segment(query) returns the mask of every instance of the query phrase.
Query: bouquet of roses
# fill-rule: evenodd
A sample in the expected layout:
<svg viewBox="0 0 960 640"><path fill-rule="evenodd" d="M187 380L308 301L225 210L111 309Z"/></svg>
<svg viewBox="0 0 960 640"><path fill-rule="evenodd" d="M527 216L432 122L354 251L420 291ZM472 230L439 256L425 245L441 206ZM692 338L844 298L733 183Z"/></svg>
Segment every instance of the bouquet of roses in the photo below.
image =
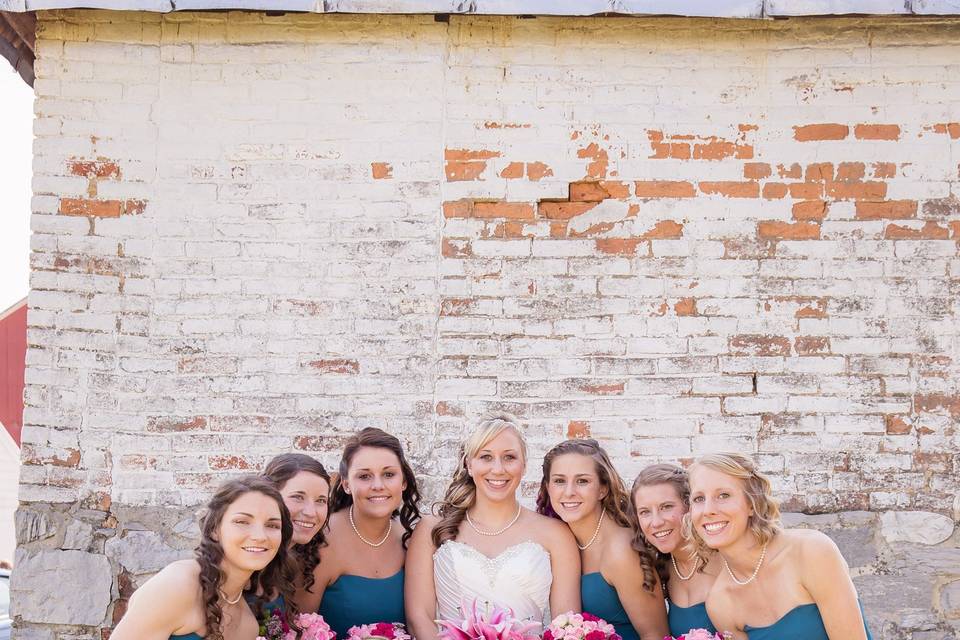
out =
<svg viewBox="0 0 960 640"><path fill-rule="evenodd" d="M504 609L494 605L483 612L478 611L477 601L475 600L470 608L463 602L460 609L465 619L457 621L440 620L436 622L442 627L439 636L440 640L539 640L536 630L541 626L536 622L531 623L518 620L512 609Z"/></svg>
<svg viewBox="0 0 960 640"><path fill-rule="evenodd" d="M726 636L723 634L718 632L714 634L705 629L699 628L689 630L687 633L677 637L667 636L662 640L725 640Z"/></svg>
<svg viewBox="0 0 960 640"><path fill-rule="evenodd" d="M297 640L298 636L296 631L287 623L281 610L276 607L260 626L258 640ZM296 621L301 630L299 640L334 640L336 634L332 631L321 615L314 613L304 613L297 616Z"/></svg>
<svg viewBox="0 0 960 640"><path fill-rule="evenodd" d="M353 626L348 631L347 640L412 640L411 636L407 633L405 626L401 623L378 622L380 623Z"/></svg>
<svg viewBox="0 0 960 640"><path fill-rule="evenodd" d="M602 619L589 613L579 613L570 612L556 616L544 632L542 640L622 640L613 626Z"/></svg>

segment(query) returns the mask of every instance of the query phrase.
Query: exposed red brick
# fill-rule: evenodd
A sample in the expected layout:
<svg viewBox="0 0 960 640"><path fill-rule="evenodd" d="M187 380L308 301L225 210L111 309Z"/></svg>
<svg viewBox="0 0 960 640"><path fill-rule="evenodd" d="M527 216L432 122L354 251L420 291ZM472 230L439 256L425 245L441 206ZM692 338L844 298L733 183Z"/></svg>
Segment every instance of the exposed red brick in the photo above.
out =
<svg viewBox="0 0 960 640"><path fill-rule="evenodd" d="M472 246L469 240L457 239L443 238L441 247L443 257L452 258L464 258L473 256Z"/></svg>
<svg viewBox="0 0 960 640"><path fill-rule="evenodd" d="M830 353L830 338L825 336L798 336L794 342L794 347L797 354L802 356L807 355L821 355Z"/></svg>
<svg viewBox="0 0 960 640"><path fill-rule="evenodd" d="M933 129L936 133L949 135L951 139L960 139L960 123L954 122L949 123L942 123L933 125Z"/></svg>
<svg viewBox="0 0 960 640"><path fill-rule="evenodd" d="M694 197L696 194L696 189L692 183L685 181L637 181L635 184L635 192L637 197L644 198L683 198Z"/></svg>
<svg viewBox="0 0 960 640"><path fill-rule="evenodd" d="M802 142L813 141L844 140L849 134L849 129L848 125L824 123L825 124L815 124L793 127L795 140Z"/></svg>
<svg viewBox="0 0 960 640"><path fill-rule="evenodd" d="M147 423L147 431L152 432L180 432L201 430L207 428L207 418L199 416L190 419L181 417L171 416L155 417L149 417Z"/></svg>
<svg viewBox="0 0 960 640"><path fill-rule="evenodd" d="M534 162L532 163L527 163L526 168L526 173L529 180L534 181L538 181L545 177L552 176L554 175L552 169L544 163L540 162Z"/></svg>
<svg viewBox="0 0 960 640"><path fill-rule="evenodd" d="M759 182L710 181L699 182L699 187L702 193L707 194L715 194L731 198L758 198L760 194Z"/></svg>
<svg viewBox="0 0 960 640"><path fill-rule="evenodd" d="M473 214L473 200L465 199L443 202L442 206L443 210L443 214L445 218L454 218L471 217Z"/></svg>
<svg viewBox="0 0 960 640"><path fill-rule="evenodd" d="M470 315L476 304L476 299L470 298L446 298L441 301L440 316L455 316Z"/></svg>
<svg viewBox="0 0 960 640"><path fill-rule="evenodd" d="M636 249L639 243L644 242L642 238L605 238L596 240L596 247L598 251L605 254L616 255L632 256L636 254Z"/></svg>
<svg viewBox="0 0 960 640"><path fill-rule="evenodd" d="M373 162L371 165L372 177L375 179L387 179L392 178L392 165L385 162Z"/></svg>
<svg viewBox="0 0 960 640"><path fill-rule="evenodd" d="M694 144L692 158L699 160L722 160L731 157L735 157L739 159L749 159L753 157L753 147L750 145L742 145L729 141L713 137L707 139L703 142Z"/></svg>
<svg viewBox="0 0 960 640"><path fill-rule="evenodd" d="M948 395L940 393L932 393L930 394L917 394L914 398L914 403L915 411L937 413L947 412L952 416L956 416L960 415L960 395Z"/></svg>
<svg viewBox="0 0 960 640"><path fill-rule="evenodd" d="M802 240L819 239L820 235L820 225L815 222L799 222L791 223L780 221L761 221L758 225L758 237L762 239L777 240Z"/></svg>
<svg viewBox="0 0 960 640"><path fill-rule="evenodd" d="M807 165L805 179L809 182L833 181L833 177L834 167L832 163L815 163L813 164Z"/></svg>
<svg viewBox="0 0 960 640"><path fill-rule="evenodd" d="M545 218L555 220L567 220L582 214L597 206L596 202L584 202L552 201L544 200L539 202L539 216Z"/></svg>
<svg viewBox="0 0 960 640"><path fill-rule="evenodd" d="M697 314L696 299L692 297L687 297L679 300L674 306L674 310L677 316L696 316Z"/></svg>
<svg viewBox="0 0 960 640"><path fill-rule="evenodd" d="M97 200L78 198L63 198L60 200L59 213L63 215L76 216L86 216L106 218L115 218L120 216L123 208L123 203L118 200Z"/></svg>
<svg viewBox="0 0 960 640"><path fill-rule="evenodd" d="M826 184L826 192L827 196L839 200L880 200L886 197L887 191L887 185L883 182L831 182Z"/></svg>
<svg viewBox="0 0 960 640"><path fill-rule="evenodd" d="M901 129L898 125L890 124L859 124L855 126L855 138L862 140L885 140L894 141L900 138Z"/></svg>
<svg viewBox="0 0 960 640"><path fill-rule="evenodd" d="M824 194L824 184L817 182L805 182L801 183L794 183L789 185L790 198L804 200L814 200L823 198Z"/></svg>
<svg viewBox="0 0 960 640"><path fill-rule="evenodd" d="M753 162L755 163L745 163L743 171L743 177L750 180L759 180L772 176L772 171L771 166L767 163Z"/></svg>
<svg viewBox="0 0 960 640"><path fill-rule="evenodd" d="M874 178L879 179L886 179L895 177L896 173L896 164L891 162L880 162L872 164Z"/></svg>
<svg viewBox="0 0 960 640"><path fill-rule="evenodd" d="M534 209L532 204L526 203L516 203L497 201L476 201L473 206L473 217L480 218L500 218L516 220L530 220L534 219Z"/></svg>
<svg viewBox="0 0 960 640"><path fill-rule="evenodd" d="M594 384L587 383L583 384L578 388L583 392L595 395L622 395L624 390L625 384L624 382L620 382L616 383L608 383L604 384L600 383Z"/></svg>
<svg viewBox="0 0 960 640"><path fill-rule="evenodd" d="M564 221L550 221L550 238L561 238L566 237L567 231L567 223Z"/></svg>
<svg viewBox="0 0 960 640"><path fill-rule="evenodd" d="M71 175L84 177L92 179L109 179L118 180L122 176L118 165L112 161L101 158L96 160L71 160L68 164L68 170Z"/></svg>
<svg viewBox="0 0 960 640"><path fill-rule="evenodd" d="M569 184L568 196L570 201L583 202L599 202L607 198L610 195L601 187L599 182L589 181L591 182L574 182Z"/></svg>
<svg viewBox="0 0 960 640"><path fill-rule="evenodd" d="M826 216L828 206L826 202L821 200L814 200L810 201L803 201L793 204L792 211L793 220L804 221L822 221Z"/></svg>
<svg viewBox="0 0 960 640"><path fill-rule="evenodd" d="M508 179L517 179L523 177L524 169L524 164L521 162L511 162L500 172L499 176Z"/></svg>
<svg viewBox="0 0 960 640"><path fill-rule="evenodd" d="M216 455L208 457L208 464L211 470L248 470L252 469L256 466L243 456L230 455Z"/></svg>
<svg viewBox="0 0 960 640"><path fill-rule="evenodd" d="M794 163L788 166L782 164L778 164L778 174L781 179L793 179L798 180L803 177L803 169L799 163Z"/></svg>
<svg viewBox="0 0 960 640"><path fill-rule="evenodd" d="M950 235L950 229L945 227L940 226L933 221L926 221L923 227L919 229L906 227L895 224L889 224L886 228L884 234L884 238L893 240L902 239L949 239Z"/></svg>
<svg viewBox="0 0 960 640"><path fill-rule="evenodd" d="M445 164L445 174L448 182L465 181L477 180L486 168L487 163L483 161L452 161Z"/></svg>
<svg viewBox="0 0 960 640"><path fill-rule="evenodd" d="M611 230L616 226L615 223L609 222L599 222L581 231L572 230L570 233L570 237L591 237L599 235Z"/></svg>
<svg viewBox="0 0 960 640"><path fill-rule="evenodd" d="M765 199L780 199L785 198L788 192L788 185L781 183L764 183L762 191L762 197Z"/></svg>
<svg viewBox="0 0 960 640"><path fill-rule="evenodd" d="M794 317L799 319L806 318L827 318L827 310L828 298L814 298L795 296L790 297L780 298L778 300L788 300L803 305L794 313Z"/></svg>
<svg viewBox="0 0 960 640"><path fill-rule="evenodd" d="M588 438L591 436L589 423L582 421L569 421L567 429L567 439Z"/></svg>
<svg viewBox="0 0 960 640"><path fill-rule="evenodd" d="M121 215L137 215L142 214L146 207L146 202L141 200L125 200L122 207Z"/></svg>
<svg viewBox="0 0 960 640"><path fill-rule="evenodd" d="M460 417L464 415L463 409L458 405L448 402L440 401L436 403L435 410L436 415L441 416L445 416Z"/></svg>
<svg viewBox="0 0 960 640"><path fill-rule="evenodd" d="M500 152L488 150L451 149L450 149L445 149L445 160L450 161L467 161L486 160L502 156Z"/></svg>
<svg viewBox="0 0 960 640"><path fill-rule="evenodd" d="M916 217L917 207L917 202L910 200L898 200L896 201L882 201L878 202L862 201L856 203L856 218L862 220L891 219L907 219Z"/></svg>
<svg viewBox="0 0 960 640"><path fill-rule="evenodd" d="M791 347L789 339L782 336L746 334L733 336L729 339L729 347L733 355L773 356L790 356Z"/></svg>
<svg viewBox="0 0 960 640"><path fill-rule="evenodd" d="M653 228L640 235L640 239L678 239L683 237L683 225L671 220L664 220L656 223Z"/></svg>
<svg viewBox="0 0 960 640"><path fill-rule="evenodd" d="M359 373L359 364L357 360L343 359L322 359L309 362L309 366L324 374L330 373L335 374L342 374L355 375Z"/></svg>
<svg viewBox="0 0 960 640"><path fill-rule="evenodd" d="M865 176L865 165L861 162L843 162L838 165L837 170L836 179L839 181L861 181Z"/></svg>
<svg viewBox="0 0 960 640"><path fill-rule="evenodd" d="M886 415L885 418L886 433L889 435L908 435L912 430L912 425L905 420L903 416L895 415Z"/></svg>

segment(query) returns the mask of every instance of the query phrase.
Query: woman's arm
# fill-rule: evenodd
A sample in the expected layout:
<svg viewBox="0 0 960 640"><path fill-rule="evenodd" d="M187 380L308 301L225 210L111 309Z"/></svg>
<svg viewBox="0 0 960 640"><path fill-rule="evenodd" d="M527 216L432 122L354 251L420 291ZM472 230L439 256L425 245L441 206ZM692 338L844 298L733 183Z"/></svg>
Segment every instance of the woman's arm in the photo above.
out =
<svg viewBox="0 0 960 640"><path fill-rule="evenodd" d="M550 553L551 567L553 578L550 595L550 608L552 617L570 611L581 612L580 583L581 572L579 554L573 534L565 524L554 519L541 516L535 526L540 526L547 530L549 538L547 548Z"/></svg>
<svg viewBox="0 0 960 640"><path fill-rule="evenodd" d="M727 594L714 583L714 587L708 595L705 604L708 616L716 629L720 634L728 633L733 640L749 640L737 620L735 614L735 604L729 598Z"/></svg>
<svg viewBox="0 0 960 640"><path fill-rule="evenodd" d="M435 621L437 605L437 600L434 579L433 555L435 551L431 537L432 530L438 521L434 516L424 516L417 525L410 540L406 554L404 595L406 620L411 635L418 640L436 640L439 632Z"/></svg>
<svg viewBox="0 0 960 640"><path fill-rule="evenodd" d="M191 622L191 615L202 609L200 605L201 595L198 576L199 569L194 561L180 561L167 566L138 589L130 599L126 613L111 634L113 640L168 640L169 636L205 632L202 619Z"/></svg>
<svg viewBox="0 0 960 640"><path fill-rule="evenodd" d="M867 637L855 587L850 579L848 567L835 543L827 535L811 530L799 538L800 543L799 568L802 584L811 595L819 610L830 640L866 640Z"/></svg>
<svg viewBox="0 0 960 640"><path fill-rule="evenodd" d="M647 591L643 586L644 574L638 553L630 546L628 537L615 540L613 545L605 551L602 574L605 580L614 587L632 625L642 640L661 640L669 633L664 596L655 571L653 591Z"/></svg>
<svg viewBox="0 0 960 640"><path fill-rule="evenodd" d="M318 611L327 585L331 584L336 575L337 569L333 560L336 556L334 547L330 544L316 549L320 557L320 561L313 569L314 582L309 591L304 588L302 576L297 578L294 600L300 613L314 613Z"/></svg>

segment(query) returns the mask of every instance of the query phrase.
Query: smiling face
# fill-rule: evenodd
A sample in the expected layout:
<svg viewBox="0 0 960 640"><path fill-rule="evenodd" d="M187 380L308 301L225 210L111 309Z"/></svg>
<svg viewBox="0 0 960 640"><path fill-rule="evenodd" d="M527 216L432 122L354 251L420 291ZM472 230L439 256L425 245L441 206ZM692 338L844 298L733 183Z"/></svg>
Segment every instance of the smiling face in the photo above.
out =
<svg viewBox="0 0 960 640"><path fill-rule="evenodd" d="M280 507L274 499L262 493L251 491L240 496L229 505L224 513L217 531L217 537L224 553L223 564L231 566L239 570L251 572L265 568L275 556L282 543L282 524Z"/></svg>
<svg viewBox="0 0 960 640"><path fill-rule="evenodd" d="M567 453L554 458L550 465L549 480L547 489L552 509L566 523L572 523L599 513L602 507L601 503L608 493L608 489L601 482L597 472L597 465L591 457L576 453Z"/></svg>
<svg viewBox="0 0 960 640"><path fill-rule="evenodd" d="M690 473L691 500L690 511L695 533L711 548L720 549L730 546L742 538L747 531L752 510L741 480L716 469L702 465L694 465Z"/></svg>
<svg viewBox="0 0 960 640"><path fill-rule="evenodd" d="M328 512L329 484L325 479L313 473L306 471L301 471L288 480L283 486L280 492L290 513L293 524L293 534L292 543L297 544L307 544L318 533L326 521Z"/></svg>
<svg viewBox="0 0 960 640"><path fill-rule="evenodd" d="M356 451L349 464L347 478L343 483L344 490L352 496L355 510L369 518L381 518L388 517L401 506L403 492L407 487L399 459L391 450L378 447L361 447Z"/></svg>
<svg viewBox="0 0 960 640"><path fill-rule="evenodd" d="M505 428L493 438L482 446L474 457L467 460L467 470L477 488L478 496L482 495L489 500L495 502L515 498L516 491L521 481L525 468L521 439L512 428Z"/></svg>
<svg viewBox="0 0 960 640"><path fill-rule="evenodd" d="M687 509L674 485L667 483L637 487L633 497L633 501L641 531L646 539L662 553L670 553L683 542L682 529L682 519Z"/></svg>

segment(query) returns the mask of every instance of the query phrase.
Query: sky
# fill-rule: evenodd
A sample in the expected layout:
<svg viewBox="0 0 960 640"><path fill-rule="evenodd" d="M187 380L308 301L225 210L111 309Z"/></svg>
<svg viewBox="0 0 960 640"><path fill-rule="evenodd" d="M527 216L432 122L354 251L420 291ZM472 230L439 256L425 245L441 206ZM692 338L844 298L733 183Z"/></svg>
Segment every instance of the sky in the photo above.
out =
<svg viewBox="0 0 960 640"><path fill-rule="evenodd" d="M30 184L32 159L33 91L12 69L5 59L0 58L0 155L0 313L24 297L28 291L30 224Z"/></svg>

